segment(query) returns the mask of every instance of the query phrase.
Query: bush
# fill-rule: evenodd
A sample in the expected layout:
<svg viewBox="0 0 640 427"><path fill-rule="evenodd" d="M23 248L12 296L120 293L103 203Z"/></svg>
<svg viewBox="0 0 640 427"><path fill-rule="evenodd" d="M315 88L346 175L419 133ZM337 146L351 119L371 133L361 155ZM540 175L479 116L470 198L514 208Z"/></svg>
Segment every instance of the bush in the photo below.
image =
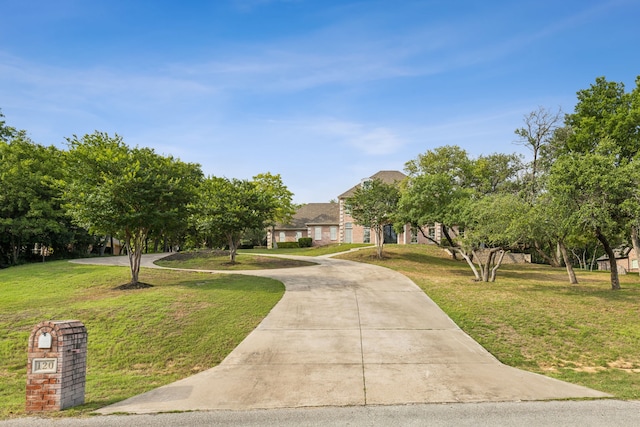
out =
<svg viewBox="0 0 640 427"><path fill-rule="evenodd" d="M298 248L300 247L298 243L299 242L277 242L277 247L280 248Z"/></svg>
<svg viewBox="0 0 640 427"><path fill-rule="evenodd" d="M312 247L312 238L308 237L303 237L298 239L298 243L299 247L303 248L308 247Z"/></svg>

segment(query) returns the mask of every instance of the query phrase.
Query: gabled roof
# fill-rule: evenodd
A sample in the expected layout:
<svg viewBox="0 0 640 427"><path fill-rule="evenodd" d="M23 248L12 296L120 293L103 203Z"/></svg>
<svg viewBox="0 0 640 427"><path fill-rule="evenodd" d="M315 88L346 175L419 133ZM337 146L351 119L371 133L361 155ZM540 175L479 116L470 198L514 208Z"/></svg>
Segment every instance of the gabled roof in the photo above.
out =
<svg viewBox="0 0 640 427"><path fill-rule="evenodd" d="M398 183L407 177L405 174L399 171L380 171L370 177L364 179L372 179L370 180L378 179L387 184L391 184ZM361 184L357 184L339 196L337 197L340 199L351 197L355 191Z"/></svg>
<svg viewBox="0 0 640 427"><path fill-rule="evenodd" d="M621 247L613 248L613 251L616 259L624 259L629 257L629 254L632 249L633 248L626 246L628 247ZM608 255L604 253L604 255L596 259L596 261L608 261L609 259Z"/></svg>
<svg viewBox="0 0 640 427"><path fill-rule="evenodd" d="M309 203L300 207L293 216L289 224L277 224L275 228L278 229L305 229L311 225L339 225L339 205L336 203Z"/></svg>

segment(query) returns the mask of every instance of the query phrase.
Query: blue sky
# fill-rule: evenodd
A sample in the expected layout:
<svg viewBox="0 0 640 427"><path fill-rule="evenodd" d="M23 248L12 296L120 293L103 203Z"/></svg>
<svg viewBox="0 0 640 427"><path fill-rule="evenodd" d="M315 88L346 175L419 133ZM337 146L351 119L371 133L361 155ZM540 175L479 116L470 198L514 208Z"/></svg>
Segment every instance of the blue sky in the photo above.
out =
<svg viewBox="0 0 640 427"><path fill-rule="evenodd" d="M200 163L205 174L247 179L261 172L280 173L298 203L329 201L378 170L403 170L404 163L429 149L448 144L460 145L472 155L519 152L527 155L525 147L515 144L514 130L522 125L524 115L540 106L572 112L578 90L586 88L599 76L626 84L630 91L640 70L640 0L430 1L232 0L227 1L97 0L18 1L0 0L0 107L8 124L27 131L36 143L65 147L65 138L98 130L122 135L129 145L149 146L186 161Z"/></svg>

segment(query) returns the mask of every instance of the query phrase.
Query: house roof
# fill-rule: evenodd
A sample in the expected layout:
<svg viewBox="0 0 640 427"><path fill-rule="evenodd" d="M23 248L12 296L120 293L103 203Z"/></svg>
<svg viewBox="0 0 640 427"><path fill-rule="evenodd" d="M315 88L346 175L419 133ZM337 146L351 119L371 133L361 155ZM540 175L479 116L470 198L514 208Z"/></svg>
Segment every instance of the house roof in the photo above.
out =
<svg viewBox="0 0 640 427"><path fill-rule="evenodd" d="M310 225L339 225L339 205L336 203L309 203L300 207L293 216L289 224L277 224L275 228L278 229L305 229Z"/></svg>
<svg viewBox="0 0 640 427"><path fill-rule="evenodd" d="M399 182L406 178L405 174L399 171L380 171L368 178L366 178L363 180L369 179L373 180L378 179L387 184L394 184ZM351 197L355 191L361 184L359 183L354 186L339 196L337 197L340 199Z"/></svg>
<svg viewBox="0 0 640 427"><path fill-rule="evenodd" d="M621 259L628 258L629 254L632 249L631 247L616 247L618 248L613 248L613 251L616 259ZM608 261L609 259L608 255L604 253L604 255L596 259L596 261Z"/></svg>

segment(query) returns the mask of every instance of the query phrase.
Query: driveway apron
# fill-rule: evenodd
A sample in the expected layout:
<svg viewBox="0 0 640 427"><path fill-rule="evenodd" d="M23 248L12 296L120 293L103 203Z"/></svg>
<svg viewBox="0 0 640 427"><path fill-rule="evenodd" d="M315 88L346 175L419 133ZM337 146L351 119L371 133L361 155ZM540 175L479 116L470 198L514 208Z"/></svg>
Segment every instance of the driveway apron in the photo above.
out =
<svg viewBox="0 0 640 427"><path fill-rule="evenodd" d="M282 281L286 287L285 295L255 330L218 366L179 381L100 409L100 413L147 413L173 411L227 409L231 410L360 405L381 405L423 403L509 401L609 397L605 393L516 369L502 364L460 329L428 296L409 279L398 273L382 267L328 258L315 258L316 266L275 270L245 271L241 274L270 277Z"/></svg>

